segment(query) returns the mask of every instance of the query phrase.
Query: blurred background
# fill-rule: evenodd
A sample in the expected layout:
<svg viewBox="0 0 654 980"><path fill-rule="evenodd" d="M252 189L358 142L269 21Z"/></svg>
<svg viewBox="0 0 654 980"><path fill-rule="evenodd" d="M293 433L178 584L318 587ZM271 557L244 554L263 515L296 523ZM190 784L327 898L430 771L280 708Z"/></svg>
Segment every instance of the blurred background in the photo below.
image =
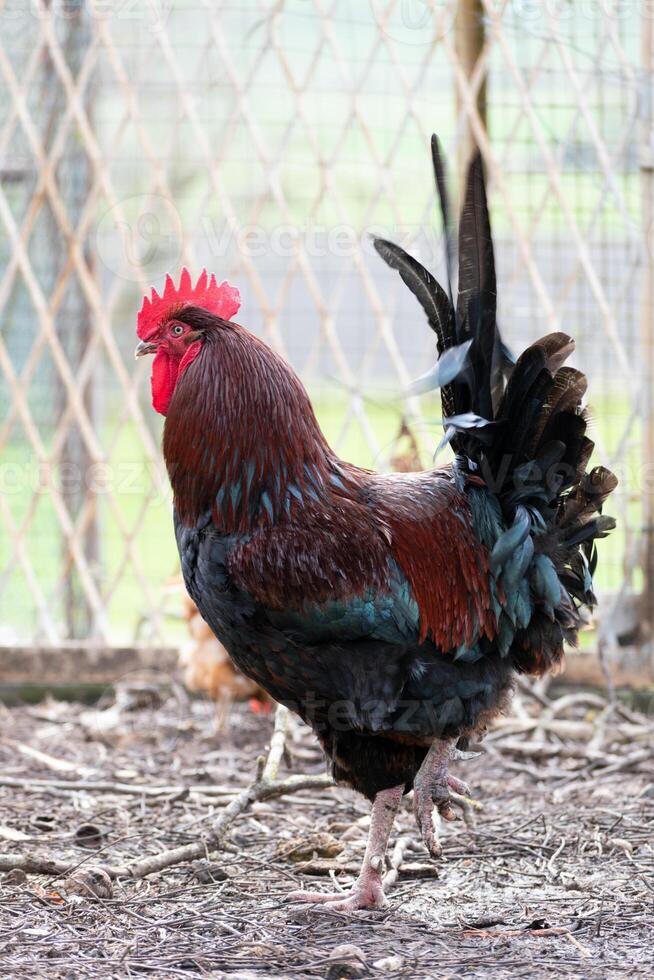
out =
<svg viewBox="0 0 654 980"><path fill-rule="evenodd" d="M493 0L238 0L6 0L0 11L0 613L1 681L103 679L135 663L172 664L190 635L171 523L169 489L159 447L162 420L149 405L149 363L133 361L136 314L145 292L185 264L197 273L204 267L240 287L240 320L289 358L309 388L321 423L339 455L374 468L429 466L441 433L437 400L405 398L403 391L434 359L434 343L418 305L370 247L371 232L394 238L442 275L443 245L430 168L429 137L436 130L445 145L454 199L471 146L477 142L486 162L498 268L500 324L514 352L549 330L564 329L579 341L574 363L589 375L596 455L621 478L610 505L619 527L600 547L599 607L568 670L589 682L651 684L654 607L654 258L650 233L654 205L653 8L647 1Z"/></svg>

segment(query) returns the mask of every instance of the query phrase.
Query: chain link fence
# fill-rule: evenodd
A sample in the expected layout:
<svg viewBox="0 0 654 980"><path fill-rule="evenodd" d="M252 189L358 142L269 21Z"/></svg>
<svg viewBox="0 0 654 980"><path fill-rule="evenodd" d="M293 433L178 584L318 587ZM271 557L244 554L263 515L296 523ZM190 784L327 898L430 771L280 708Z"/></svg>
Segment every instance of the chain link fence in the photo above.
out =
<svg viewBox="0 0 654 980"><path fill-rule="evenodd" d="M600 619L612 637L635 626L622 620L631 601L645 641L649 606L633 597L653 595L652 504L646 481L654 456L651 412L653 307L649 228L652 206L652 4L637 2L367 0L354 5L338 0L6 0L0 12L0 416L0 644L58 644L72 638L110 643L161 642L174 638L168 583L177 575L168 486L159 450L160 420L149 408L147 366L133 361L135 316L144 292L182 265L208 269L238 285L244 297L239 319L288 357L306 381L326 432L339 453L361 464L388 467L408 426L427 466L439 436L437 404L403 398L402 391L433 357L433 341L416 304L369 246L372 232L395 238L442 274L443 262L428 150L429 134L437 130L448 153L454 195L472 142L479 144L487 166L498 265L500 316L506 338L516 351L546 331L563 328L578 338L577 364L589 374L598 458L617 471L622 481L613 506L620 528L601 548Z"/></svg>

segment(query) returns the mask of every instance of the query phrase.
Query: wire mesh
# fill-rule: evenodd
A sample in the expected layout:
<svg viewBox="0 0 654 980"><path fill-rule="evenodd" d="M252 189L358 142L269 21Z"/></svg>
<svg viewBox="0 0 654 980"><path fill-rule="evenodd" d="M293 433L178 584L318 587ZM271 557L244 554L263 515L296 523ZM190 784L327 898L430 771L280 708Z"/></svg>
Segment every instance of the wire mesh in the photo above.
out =
<svg viewBox="0 0 654 980"><path fill-rule="evenodd" d="M183 263L198 271L204 265L242 289L241 320L288 357L308 384L326 433L341 454L361 464L388 467L403 418L418 432L425 464L439 437L437 408L402 397L403 387L433 358L432 342L419 310L369 247L372 231L397 239L442 273L442 251L427 147L431 131L439 131L450 159L454 191L469 140L478 142L487 165L498 266L501 325L515 350L552 328L563 327L579 340L577 363L589 374L598 456L622 476L615 506L621 527L602 548L600 587L606 609L613 596L642 586L642 419L641 272L647 251L641 211L642 129L649 90L641 56L641 20L652 12L643 3L485 0L476 4L375 0L354 5L338 0L128 0L16 1L0 11L0 257L1 371L0 642L58 643L72 636L114 642L169 639L166 582L177 572L167 483L158 446L161 420L149 409L146 365L133 362L135 314L145 291ZM473 6L479 56L469 64L461 8Z"/></svg>

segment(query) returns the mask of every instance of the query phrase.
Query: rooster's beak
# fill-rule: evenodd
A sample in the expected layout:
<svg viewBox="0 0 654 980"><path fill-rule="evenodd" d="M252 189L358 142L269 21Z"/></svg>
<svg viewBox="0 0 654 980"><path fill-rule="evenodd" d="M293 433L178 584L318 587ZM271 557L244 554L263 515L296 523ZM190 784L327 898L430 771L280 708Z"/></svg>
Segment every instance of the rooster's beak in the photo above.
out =
<svg viewBox="0 0 654 980"><path fill-rule="evenodd" d="M153 343L146 341L140 341L137 345L135 349L134 354L135 358L148 354L155 353L157 349L157 345Z"/></svg>

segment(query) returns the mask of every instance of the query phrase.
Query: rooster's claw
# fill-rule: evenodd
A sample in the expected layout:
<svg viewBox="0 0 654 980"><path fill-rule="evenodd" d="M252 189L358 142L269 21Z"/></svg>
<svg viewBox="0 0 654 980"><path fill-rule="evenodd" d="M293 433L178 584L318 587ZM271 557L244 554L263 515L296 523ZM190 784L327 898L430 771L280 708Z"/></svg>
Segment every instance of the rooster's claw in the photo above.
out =
<svg viewBox="0 0 654 980"><path fill-rule="evenodd" d="M470 790L465 783L453 776L447 775L435 782L430 781L419 773L414 782L414 811L417 824L423 841L432 857L437 858L441 856L442 850L434 820L434 808L441 818L448 821L455 821L457 816L452 805L460 805L458 799L452 797L450 790L459 796L470 797Z"/></svg>

